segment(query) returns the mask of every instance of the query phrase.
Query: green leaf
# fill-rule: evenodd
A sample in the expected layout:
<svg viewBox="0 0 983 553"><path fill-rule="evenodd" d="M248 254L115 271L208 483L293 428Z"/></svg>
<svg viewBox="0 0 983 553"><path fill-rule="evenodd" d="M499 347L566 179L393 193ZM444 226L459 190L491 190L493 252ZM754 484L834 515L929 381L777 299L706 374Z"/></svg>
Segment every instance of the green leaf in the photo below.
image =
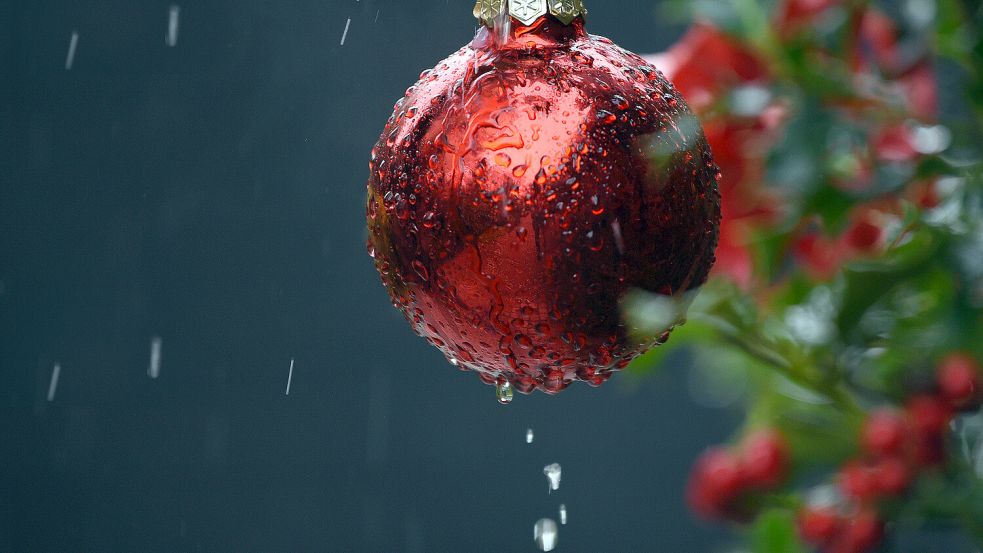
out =
<svg viewBox="0 0 983 553"><path fill-rule="evenodd" d="M931 269L929 261L939 248L939 241L933 233L924 230L913 232L908 242L895 248L887 254L885 258L872 261L853 263L846 268L843 275L845 283L842 307L836 322L841 334L848 342L861 318L868 309L893 290L895 286L921 272Z"/></svg>
<svg viewBox="0 0 983 553"><path fill-rule="evenodd" d="M766 512L759 517L752 530L751 541L754 553L806 553L806 550L797 537L793 515L786 511L773 510Z"/></svg>

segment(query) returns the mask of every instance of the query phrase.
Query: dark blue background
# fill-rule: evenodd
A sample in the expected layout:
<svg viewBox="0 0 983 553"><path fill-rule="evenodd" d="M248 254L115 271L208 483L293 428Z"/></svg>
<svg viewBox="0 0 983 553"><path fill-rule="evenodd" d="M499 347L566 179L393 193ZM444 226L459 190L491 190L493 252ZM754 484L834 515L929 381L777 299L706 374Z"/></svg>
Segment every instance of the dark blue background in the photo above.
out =
<svg viewBox="0 0 983 553"><path fill-rule="evenodd" d="M682 366L639 382L623 374L599 390L577 386L558 397L520 397L507 409L495 403L493 389L449 367L438 353L414 335L387 299L364 249L364 185L369 151L397 99L418 74L471 39L474 25L468 0L260 1L206 0L182 3L178 45L165 47L168 2L141 0L102 1L0 0L0 512L0 551L364 551L379 552L534 551L532 523L566 503L571 523L561 528L559 552L705 552L728 540L723 532L694 522L683 506L682 491L689 464L705 444L726 438L735 415L698 408L687 397ZM660 51L678 36L649 1L594 2L589 28L639 52ZM164 339L160 379L147 378L150 341L156 334ZM564 465L562 489L549 497L542 467L554 461ZM54 362L63 366L55 401L45 401ZM73 69L63 68L71 31L80 33ZM291 394L283 396L290 358L297 358ZM345 46L338 45L347 17L353 18ZM535 444L525 445L525 428L535 428Z"/></svg>

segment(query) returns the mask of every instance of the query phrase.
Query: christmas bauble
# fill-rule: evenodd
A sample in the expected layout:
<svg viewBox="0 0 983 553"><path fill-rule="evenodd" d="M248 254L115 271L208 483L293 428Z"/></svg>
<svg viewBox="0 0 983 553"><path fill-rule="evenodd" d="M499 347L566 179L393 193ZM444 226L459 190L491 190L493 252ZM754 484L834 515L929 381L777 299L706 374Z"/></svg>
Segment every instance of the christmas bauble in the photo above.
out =
<svg viewBox="0 0 983 553"><path fill-rule="evenodd" d="M480 0L474 12L484 25L471 43L423 74L398 103L371 155L367 210L370 252L393 301L415 329L461 369L475 371L484 382L498 385L502 399L511 398L511 390L557 393L578 379L597 386L648 348L667 339L669 332L638 336L621 321L620 302L634 288L676 300L703 284L713 263L720 215L717 172L700 127L677 92L658 70L638 56L584 30L584 10L580 0Z"/></svg>

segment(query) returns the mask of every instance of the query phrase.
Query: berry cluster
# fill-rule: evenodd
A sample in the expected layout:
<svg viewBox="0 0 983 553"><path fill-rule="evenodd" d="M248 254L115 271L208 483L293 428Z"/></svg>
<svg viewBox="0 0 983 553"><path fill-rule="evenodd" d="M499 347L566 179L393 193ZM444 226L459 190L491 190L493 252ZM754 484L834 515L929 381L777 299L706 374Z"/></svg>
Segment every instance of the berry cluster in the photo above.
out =
<svg viewBox="0 0 983 553"><path fill-rule="evenodd" d="M845 501L836 506L807 506L798 515L799 532L805 541L827 553L865 553L880 544L884 531L884 523L877 510L880 502L903 496L919 473L939 465L945 461L945 432L955 412L979 408L981 401L980 368L970 356L954 353L943 360L936 370L936 387L932 392L911 396L902 412L886 408L872 412L865 422L860 435L861 456L844 463L837 476L837 485Z"/></svg>
<svg viewBox="0 0 983 553"><path fill-rule="evenodd" d="M838 237L831 237L817 229L806 232L795 241L793 253L807 274L821 280L827 280L833 277L845 262L872 256L881 251L886 245L887 234L885 228L890 221L898 218L897 210L888 205L880 208L866 207L852 214L849 225Z"/></svg>
<svg viewBox="0 0 983 553"><path fill-rule="evenodd" d="M693 510L706 518L745 521L753 516L752 498L755 494L775 489L783 483L788 475L790 464L789 448L783 436L774 430L766 429L750 434L737 449L718 447L707 450L696 463L688 485L687 501Z"/></svg>

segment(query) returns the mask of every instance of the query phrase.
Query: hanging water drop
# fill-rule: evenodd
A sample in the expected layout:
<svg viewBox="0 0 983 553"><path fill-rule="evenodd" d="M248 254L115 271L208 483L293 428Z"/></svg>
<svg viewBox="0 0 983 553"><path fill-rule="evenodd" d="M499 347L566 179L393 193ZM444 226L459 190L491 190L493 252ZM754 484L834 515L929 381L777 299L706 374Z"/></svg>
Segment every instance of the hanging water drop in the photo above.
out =
<svg viewBox="0 0 983 553"><path fill-rule="evenodd" d="M538 548L542 551L547 552L552 551L556 547L558 535L558 529L555 521L551 519L541 519L534 525L534 539Z"/></svg>
<svg viewBox="0 0 983 553"><path fill-rule="evenodd" d="M533 429L529 428L526 432L526 443L529 444L533 443L534 437L534 433Z"/></svg>
<svg viewBox="0 0 983 553"><path fill-rule="evenodd" d="M513 388L510 382L506 381L500 381L496 387L496 395L499 403L506 405L512 402L514 394Z"/></svg>
<svg viewBox="0 0 983 553"><path fill-rule="evenodd" d="M558 490L560 486L562 471L561 465L557 463L553 463L544 467L543 471L549 481L549 490L550 492Z"/></svg>
<svg viewBox="0 0 983 553"><path fill-rule="evenodd" d="M561 525L567 525L567 510L565 504L561 504L559 508L559 512L560 522Z"/></svg>

